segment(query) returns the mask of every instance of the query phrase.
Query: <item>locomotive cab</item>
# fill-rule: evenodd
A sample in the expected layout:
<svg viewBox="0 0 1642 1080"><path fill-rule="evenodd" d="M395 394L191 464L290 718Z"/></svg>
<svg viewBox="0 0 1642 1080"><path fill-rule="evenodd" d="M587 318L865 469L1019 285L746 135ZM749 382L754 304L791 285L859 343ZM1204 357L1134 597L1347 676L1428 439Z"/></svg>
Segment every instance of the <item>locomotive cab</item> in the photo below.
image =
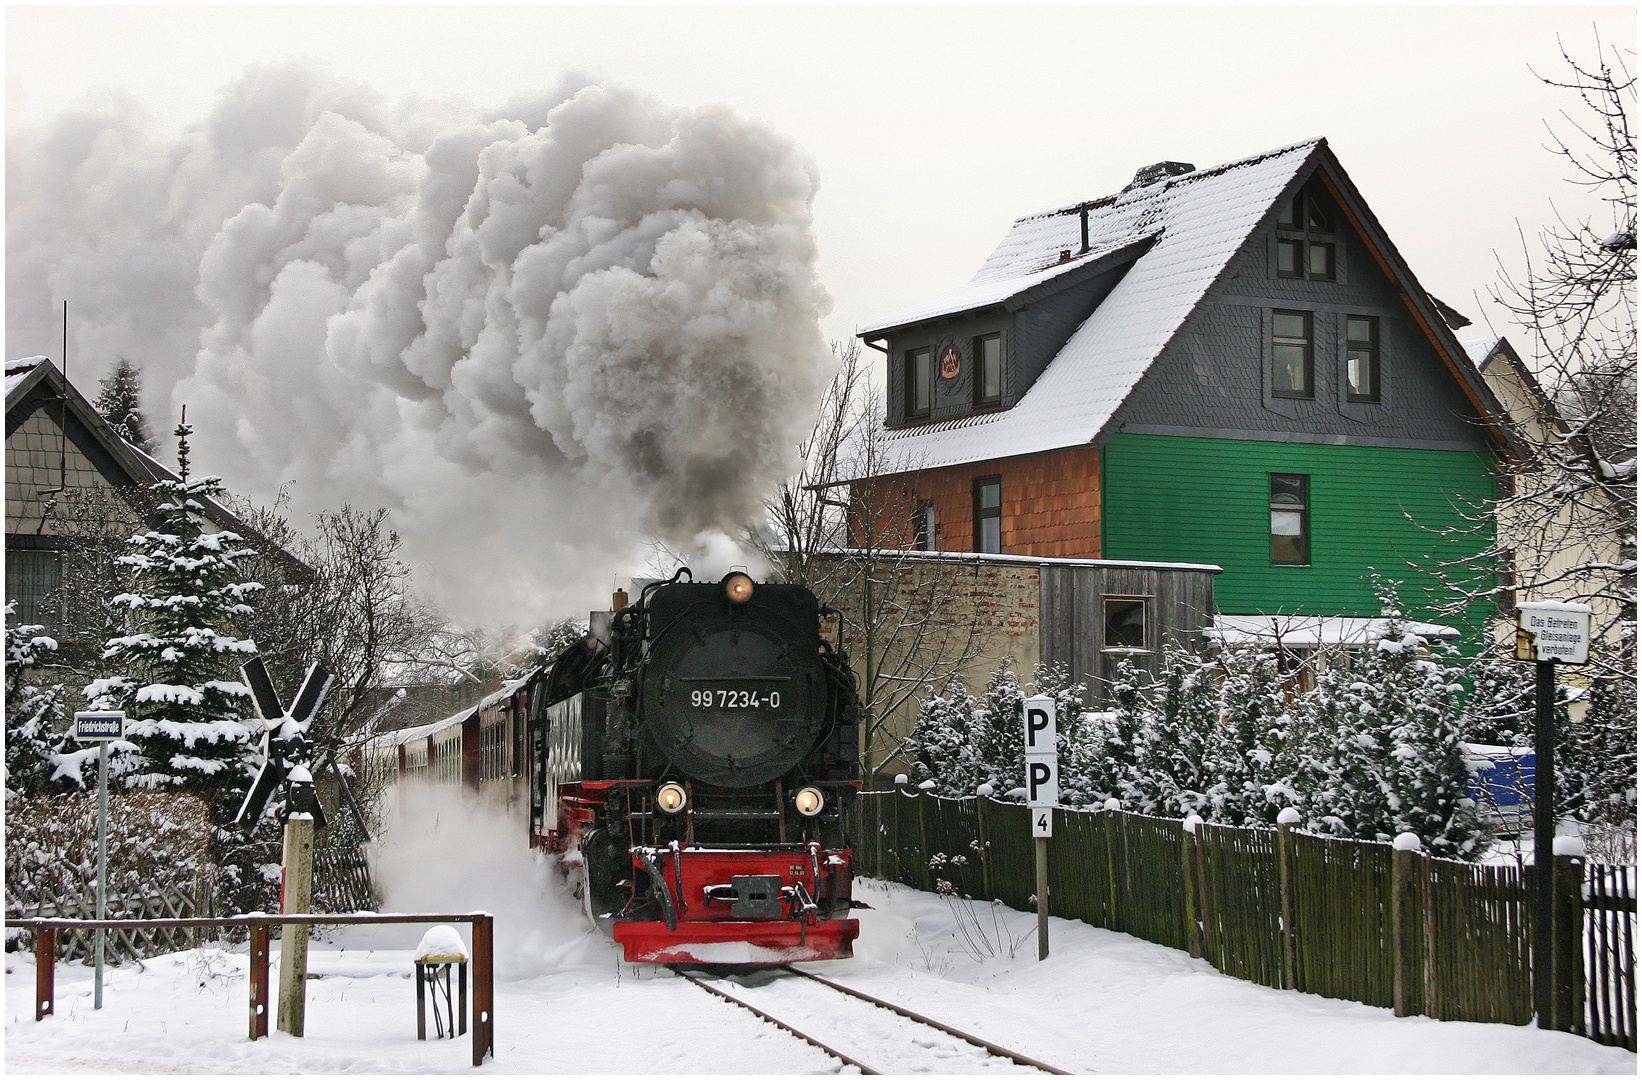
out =
<svg viewBox="0 0 1642 1080"><path fill-rule="evenodd" d="M715 583L682 582L683 570L671 581L647 586L637 602L612 614L607 642L587 641L563 654L542 686L565 698L542 709L530 745L545 748L532 775L533 802L541 826L555 801L559 814L545 840L581 865L588 913L622 943L627 960L666 963L769 963L848 957L859 926L850 914L851 851L844 829L845 812L858 790L857 741L858 701L848 659L821 639L824 609L803 586L757 583L736 572ZM580 746L579 778L570 777L562 751L555 769L551 747Z"/></svg>

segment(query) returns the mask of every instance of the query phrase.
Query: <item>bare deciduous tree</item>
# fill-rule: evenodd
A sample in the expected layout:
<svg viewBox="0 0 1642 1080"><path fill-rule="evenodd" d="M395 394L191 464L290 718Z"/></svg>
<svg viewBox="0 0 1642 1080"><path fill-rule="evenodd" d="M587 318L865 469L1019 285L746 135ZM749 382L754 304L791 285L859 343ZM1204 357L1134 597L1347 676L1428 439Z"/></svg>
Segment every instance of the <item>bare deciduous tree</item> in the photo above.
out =
<svg viewBox="0 0 1642 1080"><path fill-rule="evenodd" d="M981 569L976 562L914 550L914 517L920 507L905 477L917 469L891 459L893 452L881 423L882 403L856 342L833 347L841 365L822 402L817 423L801 447L804 469L781 486L768 502L769 529L753 533L750 542L782 579L807 586L827 605L842 612L841 636L859 680L862 703L861 763L864 774L872 776L899 754L922 696L968 666L984 649L990 634L973 599Z"/></svg>

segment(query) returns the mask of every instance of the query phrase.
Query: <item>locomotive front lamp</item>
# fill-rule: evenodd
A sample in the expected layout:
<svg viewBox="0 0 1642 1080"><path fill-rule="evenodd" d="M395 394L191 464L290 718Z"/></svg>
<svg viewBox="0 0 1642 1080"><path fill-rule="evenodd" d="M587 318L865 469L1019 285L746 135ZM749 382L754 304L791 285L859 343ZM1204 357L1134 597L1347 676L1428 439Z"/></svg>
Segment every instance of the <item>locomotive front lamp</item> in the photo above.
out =
<svg viewBox="0 0 1642 1080"><path fill-rule="evenodd" d="M664 784L657 790L655 798L657 807L667 814L676 814L684 808L687 802L687 793L683 786L675 782L669 782Z"/></svg>
<svg viewBox="0 0 1642 1080"><path fill-rule="evenodd" d="M747 602L753 593L754 583L748 575L738 572L727 575L724 580L725 592L731 603L740 604Z"/></svg>
<svg viewBox="0 0 1642 1080"><path fill-rule="evenodd" d="M812 817L820 813L825 804L825 798L821 790L815 787L804 787L795 794L794 799L795 806L799 813L805 816Z"/></svg>

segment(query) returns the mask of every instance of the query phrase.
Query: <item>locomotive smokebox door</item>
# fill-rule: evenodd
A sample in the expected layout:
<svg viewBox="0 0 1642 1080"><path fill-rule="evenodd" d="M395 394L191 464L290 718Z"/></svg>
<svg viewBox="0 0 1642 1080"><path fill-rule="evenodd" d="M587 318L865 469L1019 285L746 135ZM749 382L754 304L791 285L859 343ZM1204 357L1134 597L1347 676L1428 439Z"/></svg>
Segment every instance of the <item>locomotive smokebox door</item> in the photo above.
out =
<svg viewBox="0 0 1642 1080"><path fill-rule="evenodd" d="M781 899L781 878L776 875L738 875L732 877L731 883L736 897L731 907L732 917L750 919L779 919L785 914Z"/></svg>

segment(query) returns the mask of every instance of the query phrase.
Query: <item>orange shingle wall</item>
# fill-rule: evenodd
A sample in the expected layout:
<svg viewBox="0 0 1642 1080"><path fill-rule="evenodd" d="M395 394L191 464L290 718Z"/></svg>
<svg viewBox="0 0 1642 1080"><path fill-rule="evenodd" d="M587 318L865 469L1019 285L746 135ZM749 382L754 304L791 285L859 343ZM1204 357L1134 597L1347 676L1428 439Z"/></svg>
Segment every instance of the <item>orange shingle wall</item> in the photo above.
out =
<svg viewBox="0 0 1642 1080"><path fill-rule="evenodd" d="M973 551L973 482L977 477L1002 476L1002 553L1046 557L1099 558L1101 553L1100 451L1092 446L1075 449L881 478L875 484L881 507L889 507L888 516L897 519L920 499L935 500L938 550ZM872 491L864 484L856 484L851 500L868 498ZM900 546L888 539L888 528L879 526L882 546ZM910 545L910 531L904 543Z"/></svg>

